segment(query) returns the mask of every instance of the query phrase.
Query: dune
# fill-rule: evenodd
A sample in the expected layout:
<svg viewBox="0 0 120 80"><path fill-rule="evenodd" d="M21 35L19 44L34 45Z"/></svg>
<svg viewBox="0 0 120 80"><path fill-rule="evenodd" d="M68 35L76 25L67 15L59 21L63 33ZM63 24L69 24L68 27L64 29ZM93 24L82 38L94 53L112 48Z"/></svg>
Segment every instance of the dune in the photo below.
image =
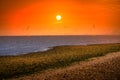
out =
<svg viewBox="0 0 120 80"><path fill-rule="evenodd" d="M89 59L86 61L78 62L74 64L73 64L70 66L63 68L51 70L48 70L44 72L41 74L38 73L33 75L28 76L15 79L12 80L119 80L120 78L120 52L113 52L115 53L111 53L101 57L93 58Z"/></svg>
<svg viewBox="0 0 120 80"><path fill-rule="evenodd" d="M116 53L109 54L105 56L97 58L91 59L89 60L91 61L84 61L72 66L68 67L64 69L60 69L55 71L49 72L52 74L47 75L49 74L44 74L44 78L42 79L49 80L119 80L120 78L120 52L116 52ZM41 79L41 76L38 76L40 77L36 77L39 79Z"/></svg>

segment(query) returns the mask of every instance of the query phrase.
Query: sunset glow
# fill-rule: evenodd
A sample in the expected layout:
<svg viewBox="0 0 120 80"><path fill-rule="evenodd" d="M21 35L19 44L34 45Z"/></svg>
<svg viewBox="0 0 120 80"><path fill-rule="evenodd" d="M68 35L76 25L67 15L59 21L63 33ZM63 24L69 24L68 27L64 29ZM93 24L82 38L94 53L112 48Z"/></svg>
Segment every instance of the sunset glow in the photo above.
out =
<svg viewBox="0 0 120 80"><path fill-rule="evenodd" d="M83 1L81 0L36 0L22 0L24 1L18 0L1 0L0 3L2 3L0 6L2 12L0 16L1 16L0 28L0 35L107 35L120 34L119 28L120 26L119 19L120 21L119 11L120 13L120 5L119 0L117 3L117 0L110 0L112 1L106 0L97 0L99 1L93 0L92 1L88 0Z"/></svg>
<svg viewBox="0 0 120 80"><path fill-rule="evenodd" d="M56 20L60 21L62 17L60 16L62 15L57 15L56 18Z"/></svg>

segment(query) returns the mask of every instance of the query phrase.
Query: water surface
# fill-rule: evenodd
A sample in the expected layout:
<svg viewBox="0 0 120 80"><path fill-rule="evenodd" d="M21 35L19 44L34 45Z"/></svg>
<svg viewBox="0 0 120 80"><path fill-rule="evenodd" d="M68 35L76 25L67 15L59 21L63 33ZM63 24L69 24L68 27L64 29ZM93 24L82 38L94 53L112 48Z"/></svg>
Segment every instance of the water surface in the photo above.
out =
<svg viewBox="0 0 120 80"><path fill-rule="evenodd" d="M16 55L23 54L31 52L43 51L49 49L49 47L64 45L81 45L96 44L114 43L120 43L120 36L1 36L0 39L0 55Z"/></svg>

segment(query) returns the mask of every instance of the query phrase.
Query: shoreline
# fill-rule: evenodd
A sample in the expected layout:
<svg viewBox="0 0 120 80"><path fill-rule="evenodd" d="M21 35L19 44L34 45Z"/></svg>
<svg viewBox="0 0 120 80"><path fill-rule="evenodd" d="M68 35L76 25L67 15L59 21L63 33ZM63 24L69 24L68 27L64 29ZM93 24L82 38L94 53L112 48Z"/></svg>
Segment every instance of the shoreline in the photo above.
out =
<svg viewBox="0 0 120 80"><path fill-rule="evenodd" d="M0 57L0 79L8 79L18 77L25 76L45 71L45 70L54 69L64 68L69 66L74 63L79 63L77 62L85 61L92 58L97 58L101 56L105 56L107 54L114 52L119 52L120 50L120 44L116 43L117 44L102 44L82 46L76 45L78 46L72 46L74 45L68 46L57 46L52 48L52 49L42 52L38 52L26 54L15 56L6 56Z"/></svg>
<svg viewBox="0 0 120 80"><path fill-rule="evenodd" d="M88 46L101 45L109 45L120 44L120 43L103 43L101 44L91 44L79 45L60 45L56 46L48 47L44 50L39 51L35 51L31 52L18 54L14 53L13 55L0 55L0 57L4 57L15 56L25 55L29 54L33 53L31 54L36 53L43 53L47 51L51 50L57 47L61 47L66 46L70 47L71 46Z"/></svg>

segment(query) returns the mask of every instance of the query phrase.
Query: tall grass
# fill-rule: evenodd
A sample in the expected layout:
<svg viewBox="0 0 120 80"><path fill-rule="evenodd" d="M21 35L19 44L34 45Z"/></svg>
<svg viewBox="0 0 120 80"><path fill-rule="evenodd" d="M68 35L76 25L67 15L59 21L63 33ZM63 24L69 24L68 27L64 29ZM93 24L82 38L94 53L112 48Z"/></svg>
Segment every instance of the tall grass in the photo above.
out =
<svg viewBox="0 0 120 80"><path fill-rule="evenodd" d="M32 73L41 71L46 70L51 68L55 68L64 67L69 65L74 62L81 61L85 60L89 58L102 56L108 53L113 52L120 51L120 44L104 44L100 45L96 45L80 46L58 46L53 48L53 49L43 52L31 53L23 55L13 56L1 56L0 59L0 79L15 77L17 77L21 75L23 75L32 74Z"/></svg>

